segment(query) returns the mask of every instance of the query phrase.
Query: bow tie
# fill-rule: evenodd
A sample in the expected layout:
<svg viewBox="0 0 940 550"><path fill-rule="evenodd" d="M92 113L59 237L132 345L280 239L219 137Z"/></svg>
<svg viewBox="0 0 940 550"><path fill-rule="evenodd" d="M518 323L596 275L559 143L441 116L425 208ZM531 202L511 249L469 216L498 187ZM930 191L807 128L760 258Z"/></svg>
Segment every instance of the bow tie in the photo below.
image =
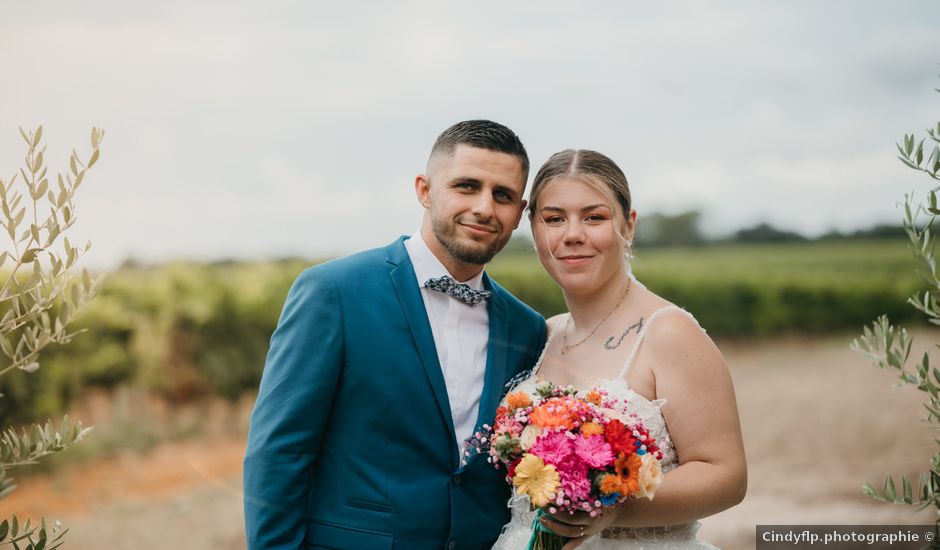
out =
<svg viewBox="0 0 940 550"><path fill-rule="evenodd" d="M468 285L463 283L459 283L449 276L445 275L437 278L432 278L425 282L424 288L444 293L463 302L469 306L473 306L487 299L491 296L491 291L485 290L477 290L473 289Z"/></svg>

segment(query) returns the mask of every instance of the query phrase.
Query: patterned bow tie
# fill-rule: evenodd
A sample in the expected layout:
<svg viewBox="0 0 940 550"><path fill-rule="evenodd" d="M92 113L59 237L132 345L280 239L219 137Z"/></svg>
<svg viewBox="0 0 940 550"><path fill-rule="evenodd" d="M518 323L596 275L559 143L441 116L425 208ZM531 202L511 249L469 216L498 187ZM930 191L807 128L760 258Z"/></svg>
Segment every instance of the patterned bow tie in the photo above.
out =
<svg viewBox="0 0 940 550"><path fill-rule="evenodd" d="M432 278L425 282L424 288L444 293L461 301L469 306L473 306L487 299L491 296L491 291L485 290L477 290L473 289L468 285L463 283L459 283L449 276L445 275L437 278Z"/></svg>

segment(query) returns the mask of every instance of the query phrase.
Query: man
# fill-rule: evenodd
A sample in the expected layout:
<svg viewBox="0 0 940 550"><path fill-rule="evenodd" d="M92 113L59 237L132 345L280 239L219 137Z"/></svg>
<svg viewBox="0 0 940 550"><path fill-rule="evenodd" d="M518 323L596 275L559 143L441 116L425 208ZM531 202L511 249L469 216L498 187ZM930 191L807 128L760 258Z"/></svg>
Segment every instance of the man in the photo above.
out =
<svg viewBox="0 0 940 550"><path fill-rule="evenodd" d="M244 470L245 511L248 545L251 550L314 548L391 549L489 548L507 519L508 488L501 474L480 454L461 464L462 442L484 423L492 421L506 381L535 363L546 338L543 318L509 294L483 273L483 267L508 241L524 210L523 194L528 172L527 152L512 130L491 121L460 122L442 133L434 144L425 172L415 179L416 197L425 210L419 232L389 245L310 268L300 275L291 289L272 340L251 424Z"/></svg>

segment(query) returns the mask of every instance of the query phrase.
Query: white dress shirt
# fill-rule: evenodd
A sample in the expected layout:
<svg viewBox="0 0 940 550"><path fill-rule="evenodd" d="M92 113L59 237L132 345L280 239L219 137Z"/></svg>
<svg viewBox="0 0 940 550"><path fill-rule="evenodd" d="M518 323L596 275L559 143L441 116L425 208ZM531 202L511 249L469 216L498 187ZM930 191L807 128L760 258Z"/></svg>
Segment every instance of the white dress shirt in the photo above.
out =
<svg viewBox="0 0 940 550"><path fill-rule="evenodd" d="M458 446L462 447L464 441L472 435L478 418L478 409L483 389L489 330L487 302L482 302L474 306L470 306L441 292L424 288L424 284L428 279L447 275L453 277L430 250L422 237L419 229L413 236L405 241L405 246L412 263L428 316L439 360L446 386ZM468 281L459 281L476 290L483 290L482 271Z"/></svg>

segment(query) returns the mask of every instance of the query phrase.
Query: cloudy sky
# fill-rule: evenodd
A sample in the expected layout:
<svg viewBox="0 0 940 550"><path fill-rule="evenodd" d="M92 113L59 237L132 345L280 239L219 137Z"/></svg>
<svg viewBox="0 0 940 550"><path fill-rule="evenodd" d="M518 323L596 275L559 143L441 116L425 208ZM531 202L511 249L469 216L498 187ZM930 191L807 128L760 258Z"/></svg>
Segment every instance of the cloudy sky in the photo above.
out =
<svg viewBox="0 0 940 550"><path fill-rule="evenodd" d="M101 159L80 191L75 239L94 241L90 264L109 267L130 256L141 260L243 258L335 254L382 244L417 227L420 214L412 189L436 135L453 121L488 117L509 125L521 136L536 167L555 151L570 147L598 149L615 159L628 175L639 214L702 209L707 231L717 234L764 221L812 235L834 229L849 230L899 219L896 204L906 191L925 188L926 180L910 173L894 158L894 141L939 120L940 5L934 1L662 2L595 1L459 2L201 2L170 0L158 3L50 0L4 3L0 24L0 177L9 178L21 164L22 148L17 128L44 124L51 170L64 171L71 146L86 156L91 125L106 129Z"/></svg>

